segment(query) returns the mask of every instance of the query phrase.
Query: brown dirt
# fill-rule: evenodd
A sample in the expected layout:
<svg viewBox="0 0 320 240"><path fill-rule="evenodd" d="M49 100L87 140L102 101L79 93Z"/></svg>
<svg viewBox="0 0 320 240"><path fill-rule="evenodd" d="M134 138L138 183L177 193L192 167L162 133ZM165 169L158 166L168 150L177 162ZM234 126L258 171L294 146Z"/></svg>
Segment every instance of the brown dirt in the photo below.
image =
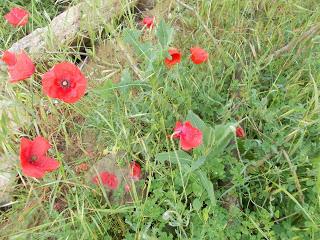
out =
<svg viewBox="0 0 320 240"><path fill-rule="evenodd" d="M127 53L121 50L118 43L116 39L105 41L99 44L95 49L95 56L89 59L87 63L84 66L82 70L89 80L89 85L94 86L107 80L112 80L112 82L116 83L120 82L121 73L124 68L129 65L126 57L125 57Z"/></svg>

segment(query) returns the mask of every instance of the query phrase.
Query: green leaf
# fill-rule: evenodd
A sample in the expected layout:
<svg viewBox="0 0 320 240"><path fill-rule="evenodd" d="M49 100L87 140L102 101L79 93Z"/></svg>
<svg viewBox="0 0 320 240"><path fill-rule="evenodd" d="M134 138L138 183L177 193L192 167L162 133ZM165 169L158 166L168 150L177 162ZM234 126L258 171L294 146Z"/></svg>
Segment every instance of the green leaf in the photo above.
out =
<svg viewBox="0 0 320 240"><path fill-rule="evenodd" d="M213 184L212 183L208 178L207 176L203 171L199 170L196 173L198 176L203 186L207 193L212 205L215 206L216 206L216 200L214 192Z"/></svg>
<svg viewBox="0 0 320 240"><path fill-rule="evenodd" d="M193 209L196 209L194 210L199 211L202 207L203 204L202 201L201 201L197 198L195 198L192 203Z"/></svg>
<svg viewBox="0 0 320 240"><path fill-rule="evenodd" d="M136 53L139 57L142 56L143 56L148 59L150 58L151 51L152 47L151 43L147 42L143 43L139 40L141 35L141 32L137 30L127 29L126 29L123 34L125 42L133 47Z"/></svg>
<svg viewBox="0 0 320 240"><path fill-rule="evenodd" d="M206 125L206 124L200 117L190 110L187 115L186 120L190 121L193 126L201 130L203 134L203 143L205 148L207 148L206 156L210 155L210 158L214 157L218 157L225 149L229 144L234 137L235 128L234 124L225 124L217 125L213 128ZM207 159L203 159L197 163L194 163L194 167L198 170L197 164L201 164L200 167ZM190 170L195 171L192 166Z"/></svg>
<svg viewBox="0 0 320 240"><path fill-rule="evenodd" d="M106 97L107 97L113 94L112 89L113 91L115 84L110 80L105 81L101 86L96 87L93 91L95 94L100 95Z"/></svg>
<svg viewBox="0 0 320 240"><path fill-rule="evenodd" d="M185 152L180 150L176 151L170 152L163 152L156 155L155 160L164 163L165 161L169 161L173 164L181 164L181 168L186 172L190 172L190 166L193 160L191 156Z"/></svg>
<svg viewBox="0 0 320 240"><path fill-rule="evenodd" d="M197 161L193 162L189 171L185 173L187 174L191 172L193 172L201 167L205 162L207 158L205 157L207 156L201 156Z"/></svg>
<svg viewBox="0 0 320 240"><path fill-rule="evenodd" d="M129 44L136 49L139 49L141 44L139 40L141 33L140 31L132 29L125 29L124 32L123 37L124 35L124 41L128 44Z"/></svg>
<svg viewBox="0 0 320 240"><path fill-rule="evenodd" d="M131 81L130 83L129 79L127 79L122 82L122 79L119 84L118 82L117 84L114 83L110 80L104 82L102 86L99 86L92 90L95 94L102 96L105 98L112 96L114 96L113 91L114 90L118 89L118 90L122 91L122 89L127 90L134 87L146 88L150 88L150 85L145 83L145 82L139 80Z"/></svg>
<svg viewBox="0 0 320 240"><path fill-rule="evenodd" d="M203 120L191 110L190 109L186 118L187 121L190 121L193 126L198 128L203 132L205 132L207 129L208 128Z"/></svg>
<svg viewBox="0 0 320 240"><path fill-rule="evenodd" d="M173 28L172 28L167 24L166 24L164 20L161 20L157 28L156 35L160 43L163 48L167 48L170 44L172 42L173 32Z"/></svg>
<svg viewBox="0 0 320 240"><path fill-rule="evenodd" d="M320 193L320 156L318 156L314 158L313 157L312 162L316 170L317 174L316 189L319 195Z"/></svg>
<svg viewBox="0 0 320 240"><path fill-rule="evenodd" d="M179 150L175 151L169 152L163 152L156 155L155 159L160 162L171 161L171 163L175 164L179 162L177 161L184 162L185 162L189 164L192 162L192 158L190 155L183 151Z"/></svg>
<svg viewBox="0 0 320 240"><path fill-rule="evenodd" d="M130 83L132 83L132 79L129 69L125 68L127 69L124 69L121 76L120 85L124 87L120 88L121 93L125 93L124 94L128 93L128 92L130 88Z"/></svg>
<svg viewBox="0 0 320 240"><path fill-rule="evenodd" d="M229 144L230 142L234 137L235 128L234 124L227 124L225 125L216 125L214 129L214 138L211 144L213 148L213 149L210 153L211 157L215 157L220 155L225 149Z"/></svg>

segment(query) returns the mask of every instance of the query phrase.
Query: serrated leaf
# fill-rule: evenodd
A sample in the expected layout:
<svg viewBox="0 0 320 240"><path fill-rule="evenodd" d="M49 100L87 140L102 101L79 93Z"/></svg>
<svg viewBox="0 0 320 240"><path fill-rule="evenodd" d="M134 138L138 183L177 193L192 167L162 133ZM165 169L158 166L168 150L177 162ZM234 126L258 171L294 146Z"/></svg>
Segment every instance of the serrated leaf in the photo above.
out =
<svg viewBox="0 0 320 240"><path fill-rule="evenodd" d="M161 20L157 28L156 35L160 43L163 48L166 48L171 44L173 35L173 28L166 24L164 20Z"/></svg>
<svg viewBox="0 0 320 240"><path fill-rule="evenodd" d="M140 43L139 39L141 34L141 32L133 29L125 29L124 32L123 37L124 35L124 41L128 44L135 48L139 49Z"/></svg>
<svg viewBox="0 0 320 240"><path fill-rule="evenodd" d="M124 35L124 41L128 44L133 47L136 53L139 57L142 56L143 56L149 59L150 57L150 53L152 53L151 49L152 47L151 43L148 42L142 43L139 39L141 35L141 32L137 30L127 29L124 32L123 37Z"/></svg>

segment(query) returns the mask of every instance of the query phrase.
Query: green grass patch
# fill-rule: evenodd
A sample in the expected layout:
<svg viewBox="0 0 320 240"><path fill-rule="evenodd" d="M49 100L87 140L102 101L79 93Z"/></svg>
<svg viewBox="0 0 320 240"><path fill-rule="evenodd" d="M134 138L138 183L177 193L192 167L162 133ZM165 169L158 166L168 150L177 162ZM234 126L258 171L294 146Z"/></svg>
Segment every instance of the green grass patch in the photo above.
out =
<svg viewBox="0 0 320 240"><path fill-rule="evenodd" d="M185 4L176 3L164 19L157 18L156 29L148 31L140 28L134 20L133 10L120 20L115 21L90 34L91 46L84 50L89 59L97 59L96 50L103 41L111 39L125 46L139 69L138 74L130 64L121 67L120 82L112 82L108 71L111 66L104 63L107 59L98 60L103 69L98 80L88 75L89 84L88 93L78 104L70 105L55 101L44 96L41 90L40 75L62 59L79 62L84 51L81 45L70 51L64 46L46 62L38 63L38 72L32 79L15 85L9 84L4 73L1 76L0 102L8 102L15 109L23 108L28 120L17 128L8 127L8 115L2 114L0 124L0 151L11 156L11 161L15 161L17 176L11 207L0 215L1 237L12 239L320 239L319 183L320 173L319 44L319 35L302 42L270 62L268 57L319 22L319 4L314 0L273 1L227 0L222 1L189 1ZM93 186L83 174L76 171L78 164L85 163L91 166L109 152L124 152L126 156L118 163L123 165L133 160L141 164L145 179L136 186L144 191L133 190L133 202L124 204L112 199L104 190ZM18 157L20 137L44 135L52 144L51 154L62 163L60 168L39 181L22 177ZM14 29L0 20L0 47L5 50L18 39L38 27L44 26L68 5L54 4L50 1L16 1L0 2L1 15L17 4L29 10L32 16L29 24L26 28ZM177 120L189 120L204 132L204 145L190 152L180 151L178 141L169 138ZM163 62L169 47L178 47L183 53L183 62L168 70ZM209 52L209 62L195 66L189 59L189 48L198 45ZM239 124L246 130L246 137L242 139L235 138L234 128Z"/></svg>

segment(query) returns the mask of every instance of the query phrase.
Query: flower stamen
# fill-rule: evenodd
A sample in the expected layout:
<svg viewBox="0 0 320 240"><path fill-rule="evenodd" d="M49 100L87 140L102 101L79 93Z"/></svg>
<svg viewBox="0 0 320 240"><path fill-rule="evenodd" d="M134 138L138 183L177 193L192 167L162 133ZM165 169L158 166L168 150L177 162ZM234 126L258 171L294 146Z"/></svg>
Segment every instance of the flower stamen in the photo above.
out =
<svg viewBox="0 0 320 240"><path fill-rule="evenodd" d="M39 158L37 156L33 155L32 155L30 159L30 163L32 163L37 162L35 161Z"/></svg>
<svg viewBox="0 0 320 240"><path fill-rule="evenodd" d="M70 86L70 82L67 80L65 79L61 81L61 87L64 88L69 88Z"/></svg>

